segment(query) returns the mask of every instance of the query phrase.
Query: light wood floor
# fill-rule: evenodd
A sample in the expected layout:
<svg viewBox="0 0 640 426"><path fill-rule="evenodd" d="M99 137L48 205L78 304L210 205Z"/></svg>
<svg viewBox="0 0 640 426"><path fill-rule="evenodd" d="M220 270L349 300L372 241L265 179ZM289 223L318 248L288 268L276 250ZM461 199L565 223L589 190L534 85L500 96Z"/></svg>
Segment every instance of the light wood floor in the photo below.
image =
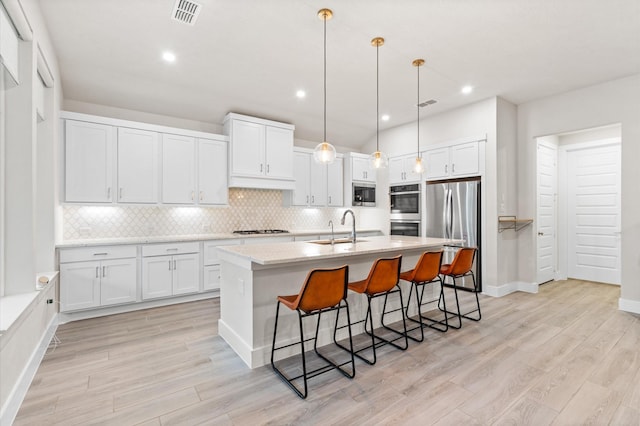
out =
<svg viewBox="0 0 640 426"><path fill-rule="evenodd" d="M538 294L517 293L501 298L482 298L483 320L478 323L465 321L462 329L443 334L427 329L424 343L411 342L407 352L383 347L375 367L356 362L357 376L351 381L334 371L311 380L309 397L303 402L266 367L250 371L217 334L218 300L203 301L76 322L60 326L57 333L61 344L45 356L18 415L15 425L135 424L154 425L181 424L411 424L459 425L463 424L530 425L640 425L640 316L617 311L618 287L571 280L544 284Z"/></svg>

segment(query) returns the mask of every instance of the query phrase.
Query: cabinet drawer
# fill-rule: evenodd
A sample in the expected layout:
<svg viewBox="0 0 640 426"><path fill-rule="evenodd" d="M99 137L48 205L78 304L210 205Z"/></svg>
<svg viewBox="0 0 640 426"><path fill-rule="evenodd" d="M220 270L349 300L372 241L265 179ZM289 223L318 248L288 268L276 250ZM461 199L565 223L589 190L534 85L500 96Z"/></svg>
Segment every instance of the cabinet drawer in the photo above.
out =
<svg viewBox="0 0 640 426"><path fill-rule="evenodd" d="M88 247L70 248L60 249L60 263L64 263L84 261L91 261L107 259L130 258L135 258L137 254L137 247L134 245L127 245L125 246L106 246Z"/></svg>
<svg viewBox="0 0 640 426"><path fill-rule="evenodd" d="M171 255L189 253L199 253L199 242L180 242L182 243L162 244L146 245L142 246L142 256L145 257L167 255Z"/></svg>
<svg viewBox="0 0 640 426"><path fill-rule="evenodd" d="M204 251L204 260L203 258L204 265L211 265L218 264L219 260L217 250L217 246L238 245L243 241L238 239L234 240L226 239L228 240L220 240L206 241L203 243Z"/></svg>

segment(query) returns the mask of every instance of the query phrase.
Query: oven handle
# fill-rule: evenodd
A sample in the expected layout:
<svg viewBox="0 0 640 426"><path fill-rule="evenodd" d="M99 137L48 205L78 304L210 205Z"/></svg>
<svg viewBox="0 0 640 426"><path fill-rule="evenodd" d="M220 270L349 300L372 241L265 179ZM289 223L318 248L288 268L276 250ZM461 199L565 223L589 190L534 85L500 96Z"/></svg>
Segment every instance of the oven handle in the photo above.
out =
<svg viewBox="0 0 640 426"><path fill-rule="evenodd" d="M405 195L420 194L420 191L409 191L405 192L389 192L389 195Z"/></svg>
<svg viewBox="0 0 640 426"><path fill-rule="evenodd" d="M390 223L404 223L415 224L419 224L422 222L419 220L408 220L398 219L397 219L390 220Z"/></svg>

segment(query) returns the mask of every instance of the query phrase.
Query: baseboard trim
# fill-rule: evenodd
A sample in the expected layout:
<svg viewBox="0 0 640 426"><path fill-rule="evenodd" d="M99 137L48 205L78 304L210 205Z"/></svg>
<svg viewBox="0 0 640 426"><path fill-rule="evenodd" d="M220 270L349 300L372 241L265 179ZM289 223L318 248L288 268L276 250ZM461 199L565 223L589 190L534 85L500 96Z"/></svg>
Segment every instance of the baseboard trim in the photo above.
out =
<svg viewBox="0 0 640 426"><path fill-rule="evenodd" d="M538 292L538 284L534 283L530 283L521 281L514 281L498 286L492 286L484 285L482 293L489 296L496 297L502 297L509 294L513 293L517 291L521 291L534 294Z"/></svg>
<svg viewBox="0 0 640 426"><path fill-rule="evenodd" d="M0 414L0 425L11 425L15 418L26 395L51 341L58 327L58 317L56 313L52 318L45 331L38 345L33 352L31 357L20 377L10 394Z"/></svg>
<svg viewBox="0 0 640 426"><path fill-rule="evenodd" d="M619 298L619 302L618 306L619 310L632 313L639 314L640 314L640 301L633 300L627 299Z"/></svg>

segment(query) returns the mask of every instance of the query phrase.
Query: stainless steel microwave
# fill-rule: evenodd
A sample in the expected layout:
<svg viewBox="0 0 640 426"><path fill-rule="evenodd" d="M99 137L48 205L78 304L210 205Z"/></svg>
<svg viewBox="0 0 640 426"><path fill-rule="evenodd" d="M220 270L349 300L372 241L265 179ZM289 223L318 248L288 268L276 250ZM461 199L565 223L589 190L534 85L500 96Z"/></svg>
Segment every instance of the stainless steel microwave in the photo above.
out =
<svg viewBox="0 0 640 426"><path fill-rule="evenodd" d="M376 205L376 188L375 184L359 183L353 183L352 200L352 206L375 207Z"/></svg>

